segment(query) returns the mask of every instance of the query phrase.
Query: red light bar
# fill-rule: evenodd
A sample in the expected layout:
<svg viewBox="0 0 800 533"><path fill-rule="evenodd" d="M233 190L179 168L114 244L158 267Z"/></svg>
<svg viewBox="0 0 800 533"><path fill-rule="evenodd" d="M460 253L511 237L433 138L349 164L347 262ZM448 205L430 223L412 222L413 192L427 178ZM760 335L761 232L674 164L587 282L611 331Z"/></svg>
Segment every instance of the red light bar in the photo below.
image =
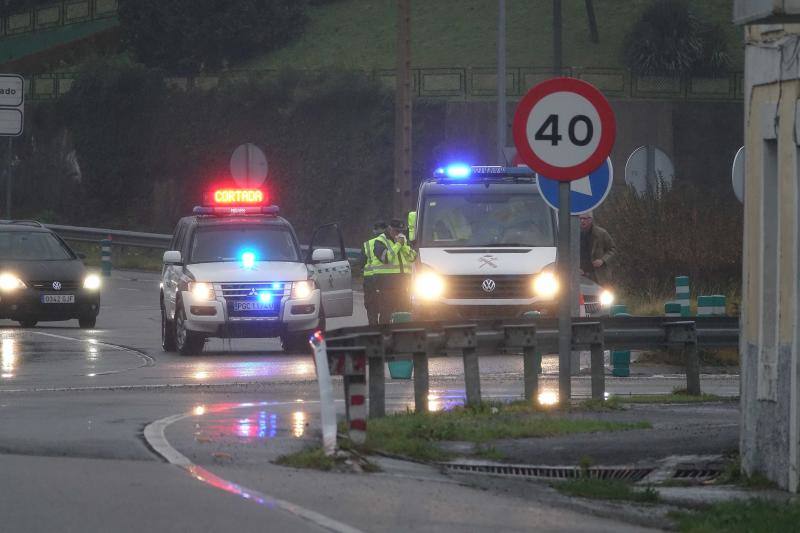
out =
<svg viewBox="0 0 800 533"><path fill-rule="evenodd" d="M266 195L260 189L218 189L212 192L213 205L260 205L266 203Z"/></svg>

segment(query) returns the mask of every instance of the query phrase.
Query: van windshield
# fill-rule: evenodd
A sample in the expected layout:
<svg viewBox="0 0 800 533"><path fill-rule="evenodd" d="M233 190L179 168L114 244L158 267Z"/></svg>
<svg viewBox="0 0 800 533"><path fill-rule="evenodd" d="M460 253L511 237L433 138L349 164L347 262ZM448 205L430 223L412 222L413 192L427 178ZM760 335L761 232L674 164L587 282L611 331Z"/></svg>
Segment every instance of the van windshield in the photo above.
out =
<svg viewBox="0 0 800 533"><path fill-rule="evenodd" d="M487 194L433 195L425 197L419 234L420 246L437 247L527 246L536 247L549 247L555 245L555 235L551 211L539 194L510 194L488 193Z"/></svg>

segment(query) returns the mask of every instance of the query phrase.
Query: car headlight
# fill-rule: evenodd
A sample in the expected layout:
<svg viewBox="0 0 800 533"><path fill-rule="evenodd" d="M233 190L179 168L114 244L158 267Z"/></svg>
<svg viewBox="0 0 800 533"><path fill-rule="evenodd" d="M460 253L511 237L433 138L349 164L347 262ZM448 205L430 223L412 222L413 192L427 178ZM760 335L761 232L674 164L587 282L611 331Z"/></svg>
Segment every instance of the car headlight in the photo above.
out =
<svg viewBox="0 0 800 533"><path fill-rule="evenodd" d="M98 290L101 285L101 280L99 276L95 274L90 274L85 277L83 284L83 288L89 290Z"/></svg>
<svg viewBox="0 0 800 533"><path fill-rule="evenodd" d="M210 301L214 299L215 295L213 287L211 283L203 282L189 282L188 286L189 290L192 294L193 299L197 301Z"/></svg>
<svg viewBox="0 0 800 533"><path fill-rule="evenodd" d="M309 297L312 293L314 289L314 285L313 281L306 280L292 283L292 299L305 299Z"/></svg>
<svg viewBox="0 0 800 533"><path fill-rule="evenodd" d="M2 273L0 276L0 291L6 292L10 292L27 287L24 282L14 275L10 273Z"/></svg>
<svg viewBox="0 0 800 533"><path fill-rule="evenodd" d="M539 297L543 299L551 299L555 297L559 290L559 284L557 279L553 273L549 271L540 272L534 279L533 286L534 293Z"/></svg>
<svg viewBox="0 0 800 533"><path fill-rule="evenodd" d="M615 299L614 295L611 291L607 290L603 290L599 296L599 301L602 307L608 307L613 304Z"/></svg>
<svg viewBox="0 0 800 533"><path fill-rule="evenodd" d="M438 298L443 294L445 287L444 279L439 275L433 272L428 271L421 273L414 278L414 295L423 300L433 300Z"/></svg>

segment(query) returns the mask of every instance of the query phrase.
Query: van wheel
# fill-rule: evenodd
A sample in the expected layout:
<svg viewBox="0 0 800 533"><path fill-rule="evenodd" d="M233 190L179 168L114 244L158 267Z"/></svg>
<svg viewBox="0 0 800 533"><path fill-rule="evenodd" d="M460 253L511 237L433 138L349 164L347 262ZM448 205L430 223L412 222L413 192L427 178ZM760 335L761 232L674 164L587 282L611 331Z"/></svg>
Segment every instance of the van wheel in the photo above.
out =
<svg viewBox="0 0 800 533"><path fill-rule="evenodd" d="M201 335L195 332L189 331L186 327L186 315L184 310L182 304L179 304L176 313L174 332L176 349L182 355L196 355L202 352L203 347L205 343L205 338Z"/></svg>
<svg viewBox="0 0 800 533"><path fill-rule="evenodd" d="M162 349L166 352L172 352L176 351L175 329L174 322L167 319L166 310L162 306L161 311L161 337Z"/></svg>

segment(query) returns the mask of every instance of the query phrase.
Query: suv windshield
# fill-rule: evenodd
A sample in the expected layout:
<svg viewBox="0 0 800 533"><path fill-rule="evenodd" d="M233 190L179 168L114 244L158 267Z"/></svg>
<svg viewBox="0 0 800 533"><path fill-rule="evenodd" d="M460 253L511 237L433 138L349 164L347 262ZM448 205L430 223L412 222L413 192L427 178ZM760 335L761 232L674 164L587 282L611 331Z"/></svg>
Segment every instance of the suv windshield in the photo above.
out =
<svg viewBox="0 0 800 533"><path fill-rule="evenodd" d="M70 251L52 234L45 232L7 231L0 233L0 260L27 261L47 261L70 260L75 259Z"/></svg>
<svg viewBox="0 0 800 533"><path fill-rule="evenodd" d="M291 232L287 228L279 226L255 225L222 225L202 227L198 228L194 234L190 255L190 263L240 261L243 253L248 252L253 253L256 261L272 261L299 262L299 256L295 240Z"/></svg>
<svg viewBox="0 0 800 533"><path fill-rule="evenodd" d="M551 211L538 194L510 194L488 193L487 194L433 195L424 198L420 246L437 247L518 246L555 246L555 238Z"/></svg>

